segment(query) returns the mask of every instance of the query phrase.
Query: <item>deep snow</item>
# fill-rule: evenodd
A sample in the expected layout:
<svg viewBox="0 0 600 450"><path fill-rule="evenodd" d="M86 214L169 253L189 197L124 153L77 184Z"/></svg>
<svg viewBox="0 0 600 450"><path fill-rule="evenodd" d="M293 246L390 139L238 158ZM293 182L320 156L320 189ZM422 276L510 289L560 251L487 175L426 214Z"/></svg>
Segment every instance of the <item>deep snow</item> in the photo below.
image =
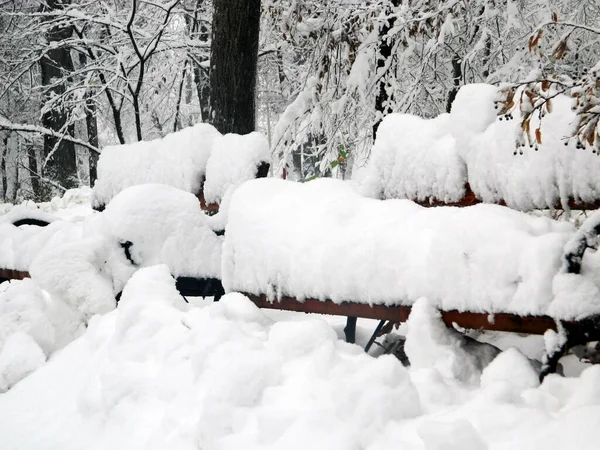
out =
<svg viewBox="0 0 600 450"><path fill-rule="evenodd" d="M426 303L420 302L408 325L420 327L425 320L435 329L429 339L406 351L439 356L428 362L425 356L414 368L406 369L393 356L369 357L359 347L342 342L329 325L321 320L273 321L241 295L229 294L220 302L199 307L186 304L177 292L166 265L140 269L127 284L120 307L103 316L94 316L84 335L53 356L49 362L0 397L0 432L3 449L199 449L377 449L396 448L419 449L596 449L596 430L600 423L600 367L587 368L578 379L549 375L540 387L530 361L514 348L501 353L479 376L475 358L461 368L471 376L457 379L456 359L461 353Z"/></svg>

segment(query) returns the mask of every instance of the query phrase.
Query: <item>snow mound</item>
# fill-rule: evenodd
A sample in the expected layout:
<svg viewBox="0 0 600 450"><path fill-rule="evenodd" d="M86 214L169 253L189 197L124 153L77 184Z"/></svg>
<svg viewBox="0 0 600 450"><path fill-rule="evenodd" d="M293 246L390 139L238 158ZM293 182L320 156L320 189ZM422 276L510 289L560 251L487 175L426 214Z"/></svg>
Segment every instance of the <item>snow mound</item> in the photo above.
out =
<svg viewBox="0 0 600 450"><path fill-rule="evenodd" d="M406 336L405 351L413 369L425 369L436 368L443 376L465 382L478 384L483 369L499 354L500 350L489 344L481 343L462 335L455 330L448 328L441 319L441 313L431 305L427 299L421 298L413 306L407 324L408 331Z"/></svg>
<svg viewBox="0 0 600 450"><path fill-rule="evenodd" d="M563 248L574 231L572 225L532 216L496 205L479 205L468 208L424 208L405 200L381 201L362 197L347 183L329 179L316 180L304 184L272 179L250 181L239 187L232 196L223 250L222 269L224 286L227 292L235 291L269 295L273 298L284 295L300 298L330 299L336 302L348 301L375 304L410 304L424 296L438 309L493 313L508 312L524 315L551 314L566 319L600 312L600 293L594 291L600 284L598 269L600 262L592 253L584 258L588 265L584 275L571 275L584 288L557 297L555 292L564 291L553 285L556 278L561 276Z"/></svg>
<svg viewBox="0 0 600 450"><path fill-rule="evenodd" d="M462 196L467 182L480 200L489 203L496 203L503 199L509 207L521 210L552 208L561 205L568 210L567 202L570 198L590 203L600 198L600 158L588 151L578 150L573 139L567 141L576 117L571 108L573 100L561 94L552 99L552 112L545 115L541 123L536 113L530 123L533 144L518 148L517 139L522 133L519 107L511 112L513 120L498 118L494 102L499 99L498 87L482 84L469 84L459 90L449 115L445 114L431 120L424 120L414 116L390 113L382 122L366 170L367 176L361 180L356 179L365 195L377 198L402 198L423 200L433 197L446 202L458 201ZM536 144L534 134L539 129L542 143ZM520 89L515 95L515 101L519 102L524 90Z"/></svg>
<svg viewBox="0 0 600 450"><path fill-rule="evenodd" d="M2 347L0 347L0 393L4 393L29 374L43 365L46 360L44 353L37 343L28 334L17 332L12 334Z"/></svg>
<svg viewBox="0 0 600 450"><path fill-rule="evenodd" d="M80 312L71 308L60 300L52 298L30 279L19 281L6 282L0 285L0 392L5 392L29 374L41 367L49 356L81 334L84 325Z"/></svg>
<svg viewBox="0 0 600 450"><path fill-rule="evenodd" d="M519 391L539 387L539 375L532 365L528 358L515 348L509 348L497 356L483 371L481 378L481 387L491 386L497 383L507 384Z"/></svg>
<svg viewBox="0 0 600 450"><path fill-rule="evenodd" d="M318 449L367 447L390 425L420 414L419 398L405 368L393 357L371 358L356 347L337 340L334 331L323 322L271 323L249 300L238 294L229 294L218 303L201 308L191 308L178 296L167 266L155 266L139 270L124 289L121 307L104 316L96 316L83 336L6 394L0 403L0 416L12 419L0 422L4 448L77 449L93 441L93 448L163 449L222 448L255 448ZM16 410L37 416L36 420L19 421ZM35 423L36 433L25 431ZM41 400L44 407L31 408ZM73 370L75 360L80 369Z"/></svg>
<svg viewBox="0 0 600 450"><path fill-rule="evenodd" d="M47 300L44 294L30 278L21 281L7 282L0 285L0 350L4 348L11 336L17 333L25 334L29 336L43 349L46 354L50 354L55 349L56 341L56 331L48 316L48 308Z"/></svg>
<svg viewBox="0 0 600 450"><path fill-rule="evenodd" d="M99 207L104 206L118 193L127 187L145 183L154 183L167 184L192 193L197 193L206 174L206 164L211 153L214 141L222 135L212 126L207 124L199 124L168 135L161 139L150 141L144 141L125 145L109 146L103 149L98 162L98 179L93 190L93 207Z"/></svg>
<svg viewBox="0 0 600 450"><path fill-rule="evenodd" d="M65 243L45 249L34 259L29 270L34 280L54 297L62 300L81 315L82 319L86 322L95 314L102 314L112 310L116 306L115 297L123 287L116 274L123 271L130 277L134 269L126 260L122 250L115 241L100 236L77 240L71 243Z"/></svg>
<svg viewBox="0 0 600 450"><path fill-rule="evenodd" d="M154 184L146 184L131 187L123 191L114 198L101 215L102 225L106 233L119 243L130 242L129 253L134 265L143 267L163 263L168 265L173 275L212 278L220 278L220 264L222 239L212 231L196 197L189 193L170 186Z"/></svg>
<svg viewBox="0 0 600 450"><path fill-rule="evenodd" d="M425 450L462 450L466 449L473 450L488 450L487 444L469 421L463 419L450 422L443 422L430 420L425 422L419 426L418 431L419 436L425 445Z"/></svg>
<svg viewBox="0 0 600 450"><path fill-rule="evenodd" d="M270 158L268 141L264 135L258 132L254 132L246 135L227 134L216 140L213 150L208 160L206 170L206 181L204 187L205 200L209 203L220 203L229 190L246 181L256 178L257 168L263 163L269 162Z"/></svg>
<svg viewBox="0 0 600 450"><path fill-rule="evenodd" d="M384 199L395 198L402 198L414 200L438 199L447 202L458 202L465 194L466 165L456 152L455 140L451 132L450 116L446 114L430 120L425 120L409 114L390 114L381 122L362 185L362 190L367 196Z"/></svg>

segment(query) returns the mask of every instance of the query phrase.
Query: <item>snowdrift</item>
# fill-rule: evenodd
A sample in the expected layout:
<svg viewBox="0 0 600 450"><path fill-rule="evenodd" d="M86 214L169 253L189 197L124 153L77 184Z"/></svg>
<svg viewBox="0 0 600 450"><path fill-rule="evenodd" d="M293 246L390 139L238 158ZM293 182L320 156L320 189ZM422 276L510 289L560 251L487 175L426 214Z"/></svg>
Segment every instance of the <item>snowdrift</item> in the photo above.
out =
<svg viewBox="0 0 600 450"><path fill-rule="evenodd" d="M479 371L475 357L469 364L454 364L461 353L450 330L441 324L427 301L419 301L409 322L408 342L413 341L416 366L407 370L391 355L373 359L355 346L340 341L329 325L319 320L273 322L240 294L228 294L221 302L201 307L190 307L179 297L165 265L139 270L128 283L119 308L103 316L96 316L83 335L58 353L42 367L0 397L0 432L3 450L30 449L63 450L128 448L132 450L241 449L363 449L408 448L416 450L447 449L596 449L596 431L600 423L600 397L597 389L600 367L589 368L578 378L547 377L541 387L528 360L514 348L501 353L472 381L468 375Z"/></svg>

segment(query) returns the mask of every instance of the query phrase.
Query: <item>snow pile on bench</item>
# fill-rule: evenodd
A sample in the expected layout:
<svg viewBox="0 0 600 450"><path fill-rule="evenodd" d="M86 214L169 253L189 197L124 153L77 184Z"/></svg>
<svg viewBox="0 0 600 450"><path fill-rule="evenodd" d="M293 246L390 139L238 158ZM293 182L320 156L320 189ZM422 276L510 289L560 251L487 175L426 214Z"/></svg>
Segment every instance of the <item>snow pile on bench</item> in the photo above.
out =
<svg viewBox="0 0 600 450"><path fill-rule="evenodd" d="M186 191L194 193L198 192L206 173L206 164L211 153L214 141L222 135L212 126L207 124L198 124L175 133L169 134L162 139L105 147L102 152L98 164L98 179L94 187L93 207L104 206L118 193L126 187L146 183L157 183L170 185Z"/></svg>
<svg viewBox="0 0 600 450"><path fill-rule="evenodd" d="M45 248L54 247L63 243L80 239L82 235L82 224L56 220L44 227L30 226L14 227L12 220L0 222L0 268L22 271L27 271L35 257ZM36 212L35 217L43 217ZM47 215L43 215L44 219L48 219Z"/></svg>
<svg viewBox="0 0 600 450"><path fill-rule="evenodd" d="M102 151L98 164L98 179L93 190L93 207L98 208L104 207L117 193L130 186L151 183L168 185L198 195L205 179L205 194L208 202L220 202L229 188L244 181L255 178L257 168L261 163L270 161L267 139L260 133L256 132L245 135L230 134L222 135L213 127L207 124L200 124L168 135L161 139L107 147Z"/></svg>
<svg viewBox="0 0 600 450"><path fill-rule="evenodd" d="M115 298L136 269L159 263L168 264L173 275L200 278L220 278L221 268L221 251L222 239L212 231L208 220L194 195L166 185L139 185L126 189L115 197L104 212L91 215L76 222L56 220L46 227L30 226L16 227L9 222L0 223L0 269L28 271L41 287L77 311L86 321L94 314L107 312L115 307Z"/></svg>
<svg viewBox="0 0 600 450"><path fill-rule="evenodd" d="M595 253L585 254L582 276L561 273L563 248L574 232L572 225L532 216L497 205L479 205L469 208L425 208L406 200L381 201L362 197L347 183L330 179L316 180L304 184L268 179L251 181L243 185L233 194L223 250L223 281L226 292L238 291L254 294L267 294L271 297L286 296L390 305L409 304L424 296L440 309L491 313L504 312L526 315L548 315L566 319L600 312L600 258Z"/></svg>
<svg viewBox="0 0 600 450"><path fill-rule="evenodd" d="M211 154L208 160L206 170L207 174L204 189L204 193L207 203L220 203L229 191L244 182L256 178L257 169L261 163L269 161L270 157L268 141L262 133L255 132L245 135L227 134L216 140Z"/></svg>
<svg viewBox="0 0 600 450"><path fill-rule="evenodd" d="M468 85L459 91L453 107L453 129L464 127L464 120L475 114L490 118L488 125L483 132L475 133L462 145L457 146L459 151L467 163L469 176L468 180L473 190L484 202L496 202L503 198L509 206L523 210L551 207L561 204L565 205L569 198L591 203L600 199L600 158L588 150L577 149L573 139L565 146L566 139L571 135L573 123L576 117L572 109L573 99L560 95L552 100L552 113L546 115L541 122L535 114L531 121L531 135L539 126L542 143L536 146L517 149L515 142L516 135L521 132L520 123L521 116L518 107L512 114L513 120L500 120L496 117L493 102L497 94L485 85ZM519 102L521 90L515 96L515 101Z"/></svg>
<svg viewBox="0 0 600 450"><path fill-rule="evenodd" d="M363 188L366 195L376 198L404 198L423 201L429 198L434 198L446 202L457 202L465 195L466 165L456 152L455 140L452 135L450 116L445 114L431 120L427 120L408 114L391 114L385 118L379 127L377 137L369 162L369 167Z"/></svg>
<svg viewBox="0 0 600 450"><path fill-rule="evenodd" d="M378 198L404 198L421 201L434 198L446 202L459 201L467 181L479 199L492 204L503 199L511 208L523 210L561 206L567 210L568 199L592 203L600 198L600 158L588 151L576 149L576 142L572 139L565 145L571 133L575 115L571 108L573 99L560 95L552 99L552 113L546 115L541 122L535 114L530 126L532 138L538 127L541 133L541 144L518 149L516 142L521 133L519 108L511 112L513 120L499 119L494 103L499 97L498 89L491 85L473 84L461 87L453 104L451 113L432 120L424 120L411 115L389 114L382 122L366 170L365 178L361 183L361 192L368 196ZM519 102L521 91L517 91L514 101Z"/></svg>
<svg viewBox="0 0 600 450"><path fill-rule="evenodd" d="M200 208L197 198L193 195L170 186L155 184L146 184L128 188L116 196L107 206L106 210L99 215L98 231L90 229L89 233L105 233L117 242L122 243L130 242L129 252L134 265L142 267L163 263L167 264L174 276L187 276L199 278L220 278L221 270L221 253L222 237L217 236L209 226L208 217Z"/></svg>

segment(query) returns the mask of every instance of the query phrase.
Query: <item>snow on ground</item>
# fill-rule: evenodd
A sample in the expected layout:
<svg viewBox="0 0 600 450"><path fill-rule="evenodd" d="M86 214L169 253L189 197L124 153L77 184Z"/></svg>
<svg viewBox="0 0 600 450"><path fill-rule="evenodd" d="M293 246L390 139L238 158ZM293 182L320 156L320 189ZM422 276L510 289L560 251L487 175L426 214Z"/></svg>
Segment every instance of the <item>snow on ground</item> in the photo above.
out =
<svg viewBox="0 0 600 450"><path fill-rule="evenodd" d="M179 296L166 266L155 266L139 270L128 283L118 309L93 318L83 336L52 356L49 362L0 397L0 431L3 449L194 449L378 449L395 448L420 449L595 449L600 421L600 367L590 367L577 379L550 375L540 387L531 362L515 349L504 351L479 373L480 368L466 365L473 375L462 380L449 370L459 352L444 328L421 302L414 326L425 320L438 329L432 338L415 349L428 354L447 354L406 370L393 356L369 357L357 346L343 343L328 324L318 319L274 322L240 294L229 294L220 302L191 307Z"/></svg>
<svg viewBox="0 0 600 450"><path fill-rule="evenodd" d="M223 281L226 292L247 292L253 294L286 295L298 298L311 298L381 304L409 304L425 296L441 309L481 312L510 312L525 315L547 315L563 319L576 318L600 312L600 255L590 252L585 253L583 275L562 274L562 259L565 245L576 229L568 223L533 216L496 205L478 205L467 208L425 208L406 200L377 200L361 197L348 183L328 178L299 184L274 178L249 181L239 188L232 197L223 250Z"/></svg>

